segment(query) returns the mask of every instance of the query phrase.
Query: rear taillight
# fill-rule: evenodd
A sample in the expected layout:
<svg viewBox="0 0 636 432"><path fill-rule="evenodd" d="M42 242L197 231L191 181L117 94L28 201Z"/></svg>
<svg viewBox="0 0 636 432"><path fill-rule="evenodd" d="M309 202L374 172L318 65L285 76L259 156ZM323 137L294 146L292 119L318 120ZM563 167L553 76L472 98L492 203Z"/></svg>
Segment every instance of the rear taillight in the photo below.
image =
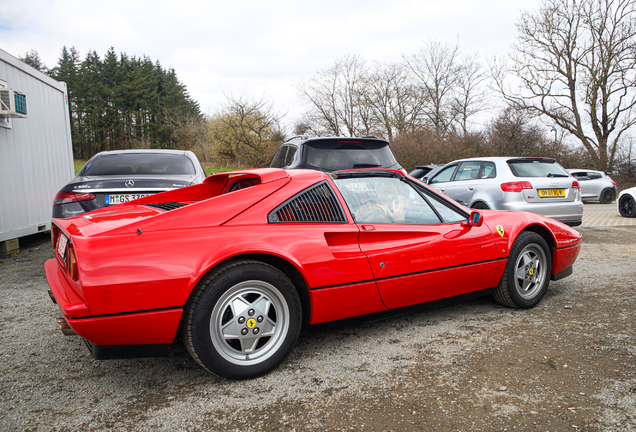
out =
<svg viewBox="0 0 636 432"><path fill-rule="evenodd" d="M70 242L67 247L67 270L69 275L74 281L78 281L78 268L77 261L74 248Z"/></svg>
<svg viewBox="0 0 636 432"><path fill-rule="evenodd" d="M501 189L505 192L520 192L525 189L531 189L533 188L530 182L524 181L520 181L522 182L510 182L501 184Z"/></svg>
<svg viewBox="0 0 636 432"><path fill-rule="evenodd" d="M89 193L78 193L61 191L57 193L54 199L53 206L77 202L86 201L95 199L95 194Z"/></svg>
<svg viewBox="0 0 636 432"><path fill-rule="evenodd" d="M52 246L54 249L56 248L57 240L59 236L59 229L56 225L52 224L51 227L51 236Z"/></svg>
<svg viewBox="0 0 636 432"><path fill-rule="evenodd" d="M572 189L576 189L580 191L581 189L580 185L578 181L574 180L572 183Z"/></svg>

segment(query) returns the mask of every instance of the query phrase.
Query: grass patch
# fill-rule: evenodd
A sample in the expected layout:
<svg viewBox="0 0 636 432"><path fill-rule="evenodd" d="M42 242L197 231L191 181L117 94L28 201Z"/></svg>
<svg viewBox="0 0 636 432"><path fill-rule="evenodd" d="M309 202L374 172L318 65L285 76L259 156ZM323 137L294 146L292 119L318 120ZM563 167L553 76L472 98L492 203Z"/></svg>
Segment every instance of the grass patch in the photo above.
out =
<svg viewBox="0 0 636 432"><path fill-rule="evenodd" d="M83 166L84 166L87 161L83 160L74 160L74 165L75 173L76 175Z"/></svg>
<svg viewBox="0 0 636 432"><path fill-rule="evenodd" d="M209 175L215 173L219 173L224 172L237 170L239 168L233 167L227 167L223 168L219 167L209 167L205 168L205 170L206 175Z"/></svg>

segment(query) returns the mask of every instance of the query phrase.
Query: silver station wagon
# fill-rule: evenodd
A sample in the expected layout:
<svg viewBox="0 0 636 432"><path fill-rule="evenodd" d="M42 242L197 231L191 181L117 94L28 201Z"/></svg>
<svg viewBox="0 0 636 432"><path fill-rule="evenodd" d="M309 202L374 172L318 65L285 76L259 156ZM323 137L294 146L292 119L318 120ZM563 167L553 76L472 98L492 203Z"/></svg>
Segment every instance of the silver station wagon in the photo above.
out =
<svg viewBox="0 0 636 432"><path fill-rule="evenodd" d="M517 157L486 157L458 160L450 163L426 181L430 186L467 207L482 209L525 211L536 213L550 217L571 226L577 226L581 224L583 212L583 204L581 200L581 190L579 182L573 177L553 159L547 158Z"/></svg>

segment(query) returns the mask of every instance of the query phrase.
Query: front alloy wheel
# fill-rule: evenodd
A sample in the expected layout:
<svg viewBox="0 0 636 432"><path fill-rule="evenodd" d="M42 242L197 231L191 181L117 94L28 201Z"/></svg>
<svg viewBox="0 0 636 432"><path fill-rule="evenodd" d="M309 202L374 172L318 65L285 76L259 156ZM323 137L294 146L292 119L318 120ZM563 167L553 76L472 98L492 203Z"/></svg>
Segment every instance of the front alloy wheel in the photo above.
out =
<svg viewBox="0 0 636 432"><path fill-rule="evenodd" d="M634 199L631 195L625 194L620 197L619 202L619 206L618 204L620 214L624 217L636 217L636 203Z"/></svg>
<svg viewBox="0 0 636 432"><path fill-rule="evenodd" d="M538 304L545 294L549 285L551 272L551 259L550 250L544 238L535 232L523 231L517 238L512 246L504 272L499 283L493 292L493 296L497 302L505 306L516 308L530 308Z"/></svg>
<svg viewBox="0 0 636 432"><path fill-rule="evenodd" d="M529 300L533 299L541 289L546 277L546 262L547 262L545 254L542 248L536 244L530 244L523 249L516 260L515 269L516 269L515 286L517 292L521 298Z"/></svg>

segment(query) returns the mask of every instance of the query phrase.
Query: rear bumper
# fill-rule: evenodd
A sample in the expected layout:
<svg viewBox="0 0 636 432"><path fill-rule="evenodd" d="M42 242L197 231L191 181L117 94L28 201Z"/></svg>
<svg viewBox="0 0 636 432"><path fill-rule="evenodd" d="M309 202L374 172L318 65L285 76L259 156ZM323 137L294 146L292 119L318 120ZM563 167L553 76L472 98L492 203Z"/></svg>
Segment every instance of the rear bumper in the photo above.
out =
<svg viewBox="0 0 636 432"><path fill-rule="evenodd" d="M91 315L89 307L68 282L55 258L45 262L45 270L47 281L60 309L69 325L74 332L95 345L125 345L168 344L173 342L177 332L183 311L181 307L156 310L97 316Z"/></svg>
<svg viewBox="0 0 636 432"><path fill-rule="evenodd" d="M555 203L556 202L548 203L508 202L501 203L499 210L525 211L543 215L567 224L573 226L580 225L582 221L584 205L581 201L573 201L575 202Z"/></svg>

